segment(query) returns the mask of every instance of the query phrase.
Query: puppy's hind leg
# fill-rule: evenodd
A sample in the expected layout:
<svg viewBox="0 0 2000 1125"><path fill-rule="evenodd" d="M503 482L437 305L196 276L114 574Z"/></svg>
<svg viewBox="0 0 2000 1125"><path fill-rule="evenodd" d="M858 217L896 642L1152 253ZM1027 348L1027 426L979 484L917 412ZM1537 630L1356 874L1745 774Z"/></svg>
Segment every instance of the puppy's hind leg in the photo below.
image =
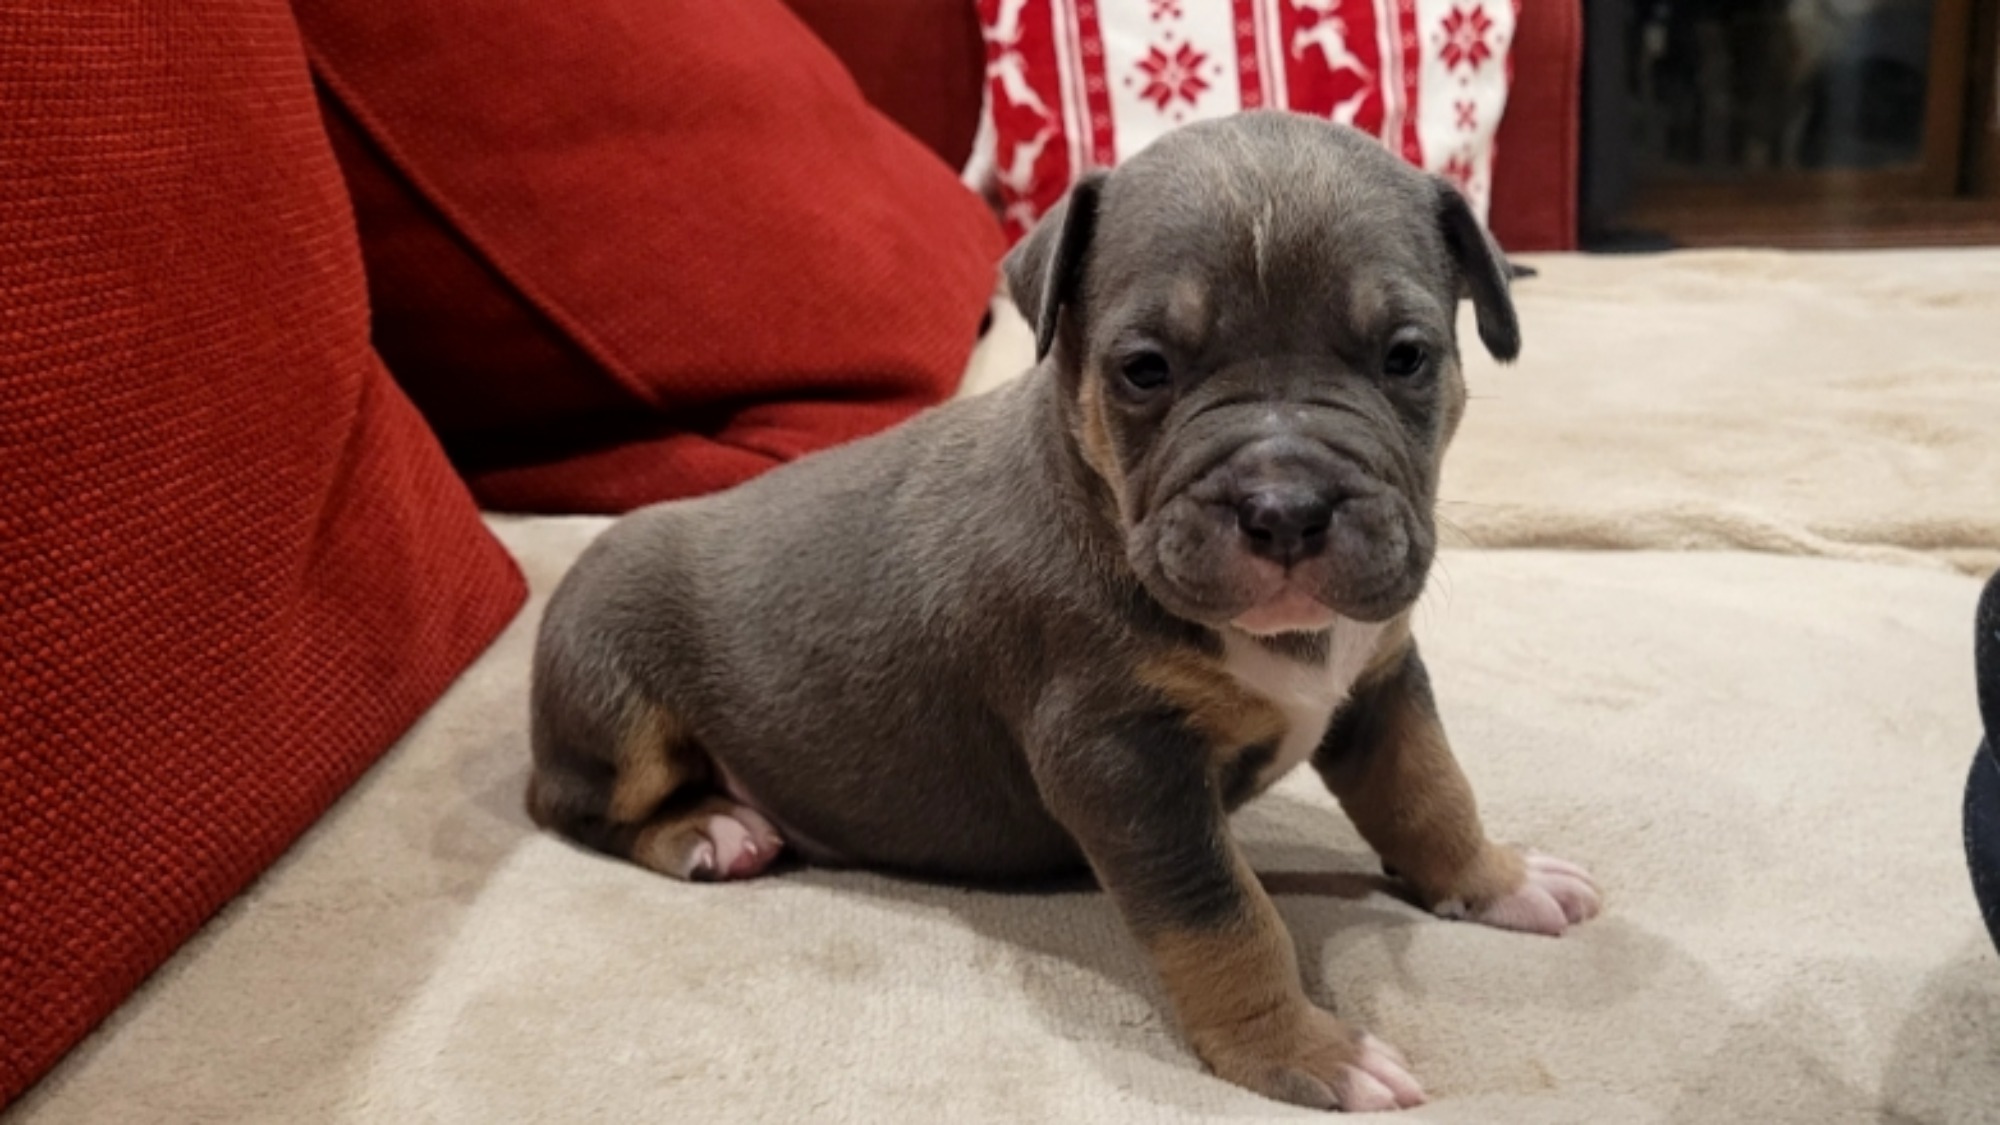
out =
<svg viewBox="0 0 2000 1125"><path fill-rule="evenodd" d="M614 671L606 669L580 683L559 660L541 659L535 672L533 733L534 765L526 801L533 821L584 846L679 879L701 881L749 878L767 869L783 849L783 838L761 814L716 792L716 771L684 725L668 708L645 699Z"/></svg>

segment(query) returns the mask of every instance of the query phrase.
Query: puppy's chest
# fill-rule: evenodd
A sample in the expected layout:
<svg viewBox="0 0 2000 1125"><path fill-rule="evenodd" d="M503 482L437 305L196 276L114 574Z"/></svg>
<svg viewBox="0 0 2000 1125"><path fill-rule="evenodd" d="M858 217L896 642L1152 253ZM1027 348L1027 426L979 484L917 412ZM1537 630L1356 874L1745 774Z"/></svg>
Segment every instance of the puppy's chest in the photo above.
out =
<svg viewBox="0 0 2000 1125"><path fill-rule="evenodd" d="M1252 791L1260 791L1310 757L1321 741L1333 717L1376 652L1383 630L1383 625L1341 620L1331 629L1324 661L1275 650L1250 637L1230 632L1225 638L1225 669L1245 689L1269 701L1285 718L1285 731L1270 762L1258 769Z"/></svg>

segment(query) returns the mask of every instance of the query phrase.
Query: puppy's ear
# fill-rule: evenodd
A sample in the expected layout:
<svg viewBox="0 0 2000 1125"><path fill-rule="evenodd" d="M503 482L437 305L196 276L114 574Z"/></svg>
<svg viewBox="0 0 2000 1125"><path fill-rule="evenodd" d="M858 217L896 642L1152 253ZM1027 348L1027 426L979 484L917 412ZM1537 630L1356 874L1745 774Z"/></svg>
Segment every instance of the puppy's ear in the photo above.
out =
<svg viewBox="0 0 2000 1125"><path fill-rule="evenodd" d="M1062 309L1075 301L1085 258L1093 235L1105 172L1094 171L1079 179L1062 202L1048 212L1005 259L1004 268L1012 298L1024 318L1035 327L1037 362L1046 357L1053 345Z"/></svg>
<svg viewBox="0 0 2000 1125"><path fill-rule="evenodd" d="M1514 269L1458 190L1449 183L1438 179L1442 233L1458 268L1462 292L1469 293L1474 303L1479 334L1489 353L1501 361L1511 361L1518 356L1521 345L1519 323L1509 290L1509 277Z"/></svg>

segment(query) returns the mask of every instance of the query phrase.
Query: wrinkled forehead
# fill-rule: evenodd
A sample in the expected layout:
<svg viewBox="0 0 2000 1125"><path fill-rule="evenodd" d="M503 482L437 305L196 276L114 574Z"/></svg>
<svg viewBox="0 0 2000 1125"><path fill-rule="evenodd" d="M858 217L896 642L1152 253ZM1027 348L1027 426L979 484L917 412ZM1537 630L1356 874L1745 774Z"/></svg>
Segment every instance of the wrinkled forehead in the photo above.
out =
<svg viewBox="0 0 2000 1125"><path fill-rule="evenodd" d="M1261 159L1222 163L1205 152L1190 160L1137 162L1113 175L1105 190L1088 269L1088 303L1096 314L1123 320L1165 318L1192 334L1238 319L1334 318L1365 332L1384 322L1448 318L1455 296L1454 279L1436 217L1435 197L1420 178L1346 168L1334 159Z"/></svg>

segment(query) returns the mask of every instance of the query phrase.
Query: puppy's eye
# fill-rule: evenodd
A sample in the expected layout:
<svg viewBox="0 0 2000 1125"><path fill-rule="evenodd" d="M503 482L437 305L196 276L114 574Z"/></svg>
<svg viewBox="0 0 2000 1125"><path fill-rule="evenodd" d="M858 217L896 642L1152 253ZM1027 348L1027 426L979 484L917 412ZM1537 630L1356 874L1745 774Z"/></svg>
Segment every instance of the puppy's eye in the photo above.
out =
<svg viewBox="0 0 2000 1125"><path fill-rule="evenodd" d="M1125 381L1132 387L1141 391L1152 391L1164 386L1170 379L1170 368L1167 360L1160 352L1144 351L1127 356L1121 363L1120 370Z"/></svg>
<svg viewBox="0 0 2000 1125"><path fill-rule="evenodd" d="M1383 360L1383 371L1386 376L1399 379L1413 377L1422 373L1429 363L1429 353L1423 344L1413 341L1398 341L1389 348Z"/></svg>

